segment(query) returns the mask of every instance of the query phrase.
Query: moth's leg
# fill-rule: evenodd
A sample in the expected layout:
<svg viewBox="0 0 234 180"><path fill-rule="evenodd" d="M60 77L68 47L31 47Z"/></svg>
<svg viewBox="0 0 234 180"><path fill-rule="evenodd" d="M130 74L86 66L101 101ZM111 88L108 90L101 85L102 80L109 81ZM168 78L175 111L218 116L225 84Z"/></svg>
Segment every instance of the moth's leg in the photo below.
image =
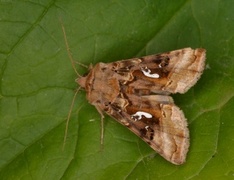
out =
<svg viewBox="0 0 234 180"><path fill-rule="evenodd" d="M102 110L97 106L95 106L101 117L101 138L100 136L101 140L100 138L101 144L101 146L103 146L104 132L104 116Z"/></svg>
<svg viewBox="0 0 234 180"><path fill-rule="evenodd" d="M64 150L67 136L68 128L69 123L72 111L74 106L75 100L80 89L80 86L76 91L73 97L69 112L68 112L66 124L64 135L63 145L62 150Z"/></svg>

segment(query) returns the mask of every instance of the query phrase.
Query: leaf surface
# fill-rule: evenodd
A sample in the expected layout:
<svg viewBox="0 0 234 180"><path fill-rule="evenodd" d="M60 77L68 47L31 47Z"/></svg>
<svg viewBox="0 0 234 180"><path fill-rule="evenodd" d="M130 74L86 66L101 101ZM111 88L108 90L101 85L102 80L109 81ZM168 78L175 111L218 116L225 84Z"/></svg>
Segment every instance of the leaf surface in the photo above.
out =
<svg viewBox="0 0 234 180"><path fill-rule="evenodd" d="M233 147L234 132L233 134L234 83L233 79L234 73L234 16L233 11L234 1L230 0L223 1L213 0L202 1L198 0L187 1L183 0L172 1L158 0L112 1L104 0L96 1L90 0L68 1L63 0L55 1L16 1L6 0L0 2L0 133L0 179L93 179L170 179L231 179L234 175ZM74 59L87 65L99 62L112 62L117 60L159 53L186 47L197 48L201 47L207 49L207 67L198 83L188 92L183 95L173 95L175 102L184 112L189 124L191 144L186 163L180 166L173 165L165 160L153 151L147 144L109 117L105 118L104 148L100 144L100 116L94 107L89 104L85 98L85 92L80 92L76 99L69 125L68 134L64 150L62 150L66 119L76 87L75 80L77 76L73 70L67 54L62 32L60 18L64 25L70 48ZM88 71L84 68L77 66L77 71L82 74Z"/></svg>

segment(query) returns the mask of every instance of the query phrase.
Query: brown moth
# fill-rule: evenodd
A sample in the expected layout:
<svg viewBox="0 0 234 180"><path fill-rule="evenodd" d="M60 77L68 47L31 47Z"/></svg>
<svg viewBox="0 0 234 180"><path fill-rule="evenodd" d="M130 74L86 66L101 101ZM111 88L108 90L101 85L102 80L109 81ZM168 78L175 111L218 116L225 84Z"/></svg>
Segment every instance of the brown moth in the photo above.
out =
<svg viewBox="0 0 234 180"><path fill-rule="evenodd" d="M103 118L103 112L114 118L116 121L125 126L146 142L152 148L164 158L174 164L178 165L185 162L189 146L189 132L186 119L183 113L174 103L172 98L168 94L175 93L184 93L194 85L200 77L204 69L205 61L205 49L200 49L186 48L159 54L108 63L98 63L91 68L87 76L80 77L75 81L87 92L86 97L90 104L94 105Z"/></svg>
<svg viewBox="0 0 234 180"><path fill-rule="evenodd" d="M182 111L174 103L172 97L168 96L172 93L185 93L198 81L204 69L205 63L206 50L199 48L197 49L185 48L165 53L152 55L139 58L135 58L108 63L97 63L94 67L90 66L89 75L77 77L76 81L86 92L86 96L89 103L95 106L97 110L101 115L102 125L103 125L104 112L115 119L116 121L125 126L148 144L154 150L167 160L176 165L183 164L185 161L189 146L189 131L187 125L187 121ZM65 41L69 56L74 68L74 62L72 59L65 33L63 25L62 26ZM64 139L66 139L66 134L71 111L71 107L68 117ZM101 140L103 140L103 129L102 127ZM73 98L72 107L74 102Z"/></svg>

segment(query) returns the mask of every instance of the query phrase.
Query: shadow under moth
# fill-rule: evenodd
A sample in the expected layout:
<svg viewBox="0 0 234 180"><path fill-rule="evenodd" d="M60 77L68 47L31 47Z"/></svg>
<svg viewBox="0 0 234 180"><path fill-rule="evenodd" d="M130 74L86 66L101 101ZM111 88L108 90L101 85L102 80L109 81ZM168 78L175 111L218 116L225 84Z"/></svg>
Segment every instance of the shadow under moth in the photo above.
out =
<svg viewBox="0 0 234 180"><path fill-rule="evenodd" d="M86 97L90 104L94 105L101 116L103 127L103 112L114 118L118 122L129 129L148 144L154 150L167 160L176 165L183 164L185 161L189 146L189 131L187 125L187 121L182 111L174 103L170 94L179 93L184 93L190 89L199 79L204 69L205 63L206 50L199 48L197 49L185 48L165 53L152 55L139 58L135 58L108 63L99 63L89 68L89 73L85 76L80 76L75 80L81 88L85 89L86 93ZM75 69L65 34L65 30L63 29L64 37L70 59ZM103 128L102 126L101 140L103 139Z"/></svg>

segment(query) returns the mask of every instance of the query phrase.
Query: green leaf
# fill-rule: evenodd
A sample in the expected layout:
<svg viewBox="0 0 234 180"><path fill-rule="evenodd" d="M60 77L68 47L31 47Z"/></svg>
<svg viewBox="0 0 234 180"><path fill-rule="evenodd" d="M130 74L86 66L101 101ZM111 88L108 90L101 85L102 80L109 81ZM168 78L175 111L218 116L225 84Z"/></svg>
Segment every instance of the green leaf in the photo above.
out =
<svg viewBox="0 0 234 180"><path fill-rule="evenodd" d="M233 117L234 99L234 40L233 36L234 26L233 0L220 1L216 0L193 0L189 1L181 0L174 1L164 0L136 0L132 1L120 0L105 0L95 1L89 0L67 1L63 0L53 1L44 0L38 1L22 1L2 0L0 4L0 138L0 179L171 179L232 179L234 175ZM62 148L67 115L77 86L74 80L77 76L71 66L64 41L61 25L61 21L63 22L71 51L74 59L87 65L99 62L112 62L116 60L163 52L186 47L196 48L201 47L207 49L207 67L198 83L186 94L173 96L176 103L184 112L189 124L191 144L186 163L180 166L173 165L162 158L138 137L109 117L105 118L104 147L100 146L100 114L85 100L85 92L80 92L77 96L68 129L68 134L64 150ZM79 67L77 72L84 73L86 69Z"/></svg>

